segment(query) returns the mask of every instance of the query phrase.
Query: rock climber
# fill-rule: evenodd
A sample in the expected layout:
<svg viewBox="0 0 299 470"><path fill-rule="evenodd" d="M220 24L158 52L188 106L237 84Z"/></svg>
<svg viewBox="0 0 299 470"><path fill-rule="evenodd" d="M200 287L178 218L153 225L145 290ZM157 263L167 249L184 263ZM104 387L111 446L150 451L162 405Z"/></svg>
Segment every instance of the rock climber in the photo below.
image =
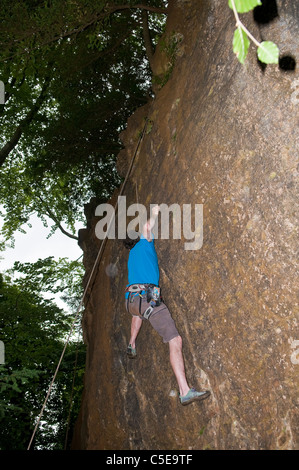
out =
<svg viewBox="0 0 299 470"><path fill-rule="evenodd" d="M128 234L124 244L126 248L130 250L128 261L128 285L126 289L126 310L132 315L131 324L131 335L127 351L128 358L136 358L137 354L136 347L136 340L143 322L148 320L152 326L163 339L163 343L169 343L170 362L178 384L180 394L179 398L182 405L187 405L196 400L202 400L206 398L210 395L210 391L198 391L194 388L189 387L185 373L185 369L182 351L182 339L177 329L174 321L166 305L162 300L159 284L159 269L157 253L155 249L154 238L152 231L159 213L161 207L157 206L153 207L150 217L142 228L141 234L136 232Z"/></svg>

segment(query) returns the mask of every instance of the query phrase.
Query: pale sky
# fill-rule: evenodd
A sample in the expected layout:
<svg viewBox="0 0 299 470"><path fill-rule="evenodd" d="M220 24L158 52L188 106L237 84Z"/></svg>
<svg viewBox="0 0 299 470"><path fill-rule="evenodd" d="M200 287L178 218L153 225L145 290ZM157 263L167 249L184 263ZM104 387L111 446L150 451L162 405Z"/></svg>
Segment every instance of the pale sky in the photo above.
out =
<svg viewBox="0 0 299 470"><path fill-rule="evenodd" d="M0 252L0 258L5 258L0 260L1 271L12 267L14 261L27 262L36 262L39 258L43 259L49 256L54 256L56 260L60 257L67 257L73 260L78 258L82 253L82 251L78 245L76 240L70 238L63 234L58 230L48 239L46 238L51 229L45 228L42 223L41 220L34 216L29 220L33 227L26 229L27 233L23 234L18 231L15 235L15 249L8 249L4 252ZM84 228L81 224L77 228Z"/></svg>
<svg viewBox="0 0 299 470"><path fill-rule="evenodd" d="M83 253L78 245L76 240L70 238L63 234L58 230L48 239L46 238L51 229L45 228L39 218L34 216L29 220L33 227L26 229L27 233L23 234L18 231L15 235L15 248L0 252L0 272L1 272L12 267L15 261L19 261L23 263L32 262L52 256L56 259L64 257L74 260L80 257ZM62 308L65 308L65 304L59 300L59 298L55 296L57 305ZM76 229L83 228L81 222Z"/></svg>

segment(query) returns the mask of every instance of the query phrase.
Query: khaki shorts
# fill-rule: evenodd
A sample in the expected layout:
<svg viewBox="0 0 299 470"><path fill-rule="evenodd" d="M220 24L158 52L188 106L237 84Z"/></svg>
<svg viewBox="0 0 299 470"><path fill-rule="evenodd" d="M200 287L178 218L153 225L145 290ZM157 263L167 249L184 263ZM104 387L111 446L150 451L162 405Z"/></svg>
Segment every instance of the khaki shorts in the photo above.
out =
<svg viewBox="0 0 299 470"><path fill-rule="evenodd" d="M179 334L174 321L166 305L162 302L159 306L155 307L153 311L148 320L151 324L155 331L163 338L163 342L166 343L175 337L179 336ZM136 295L131 302L126 299L126 309L132 316L136 316L140 317L144 312L150 305L144 297L140 298L140 296ZM145 319L142 317L143 321Z"/></svg>

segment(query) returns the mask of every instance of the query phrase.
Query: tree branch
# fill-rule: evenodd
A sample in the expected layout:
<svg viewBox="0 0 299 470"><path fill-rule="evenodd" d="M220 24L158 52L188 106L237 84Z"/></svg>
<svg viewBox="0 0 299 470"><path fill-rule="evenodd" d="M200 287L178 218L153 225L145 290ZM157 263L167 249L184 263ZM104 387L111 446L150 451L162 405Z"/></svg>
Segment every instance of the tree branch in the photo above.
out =
<svg viewBox="0 0 299 470"><path fill-rule="evenodd" d="M132 6L128 5L114 5L110 6L107 10L109 14L114 12L116 11L128 9L140 9L155 13L166 14L168 13L167 8L162 8L150 6L143 4L137 4Z"/></svg>
<svg viewBox="0 0 299 470"><path fill-rule="evenodd" d="M242 29L257 47L260 47L261 45L255 38L248 30L245 26L241 21L238 14L235 4L235 2L236 1L232 0L232 7L236 21L236 25L237 27Z"/></svg>
<svg viewBox="0 0 299 470"><path fill-rule="evenodd" d="M25 118L24 118L16 129L13 135L9 141L4 145L0 151L0 166L2 166L10 153L16 146L22 136L25 129L32 121L39 110L45 98L47 89L49 85L50 81L50 77L47 77L42 88L41 92L34 105Z"/></svg>
<svg viewBox="0 0 299 470"><path fill-rule="evenodd" d="M143 33L144 41L147 55L151 69L154 75L153 64L153 59L154 53L151 39L149 30L148 19L148 14L146 10L142 10L142 15Z"/></svg>
<svg viewBox="0 0 299 470"><path fill-rule="evenodd" d="M64 229L59 221L55 215L39 194L38 197L42 203L48 216L52 219L62 233L70 238L74 239L78 241L78 237L68 232Z"/></svg>

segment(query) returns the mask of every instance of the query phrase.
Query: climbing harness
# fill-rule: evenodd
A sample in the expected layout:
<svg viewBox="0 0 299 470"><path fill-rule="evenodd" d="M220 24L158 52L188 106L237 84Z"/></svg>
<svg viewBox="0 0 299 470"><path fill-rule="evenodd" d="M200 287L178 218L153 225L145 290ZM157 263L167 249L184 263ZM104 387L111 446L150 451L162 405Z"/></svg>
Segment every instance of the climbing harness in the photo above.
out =
<svg viewBox="0 0 299 470"><path fill-rule="evenodd" d="M127 309L130 314L130 303L133 303L137 295L139 298L139 315L145 319L149 319L149 318L153 312L154 308L160 305L162 301L161 295L161 291L160 287L153 284L133 284L126 287L126 293L128 293L127 300ZM145 298L150 305L146 308L144 312L141 311L142 299Z"/></svg>
<svg viewBox="0 0 299 470"><path fill-rule="evenodd" d="M51 382L35 426L34 430L27 448L27 450L30 450L31 446L42 417L45 408L52 390L53 386L55 380L63 358L68 344L70 340L76 322L79 315L84 304L85 297L89 288L97 266L102 255L105 244L112 224L114 219L112 217L108 226L107 231L99 249L98 253L90 274L87 282L79 305L72 325L57 366ZM136 146L135 151L132 158L119 194L120 196L122 195L133 166L139 147L143 139L148 121L148 117L147 117L142 131ZM115 205L114 212L116 214L118 207L118 202L119 198L118 197Z"/></svg>
<svg viewBox="0 0 299 470"><path fill-rule="evenodd" d="M127 286L126 291L127 292L132 293L136 293L140 294L142 291L146 291L147 287L146 286L148 285L142 284L134 284Z"/></svg>
<svg viewBox="0 0 299 470"><path fill-rule="evenodd" d="M146 319L149 319L152 313L154 308L153 306L149 306L145 311L142 316Z"/></svg>
<svg viewBox="0 0 299 470"><path fill-rule="evenodd" d="M149 303L153 303L156 306L160 305L161 301L161 291L160 287L152 284L151 283L148 287L147 292L147 300Z"/></svg>

